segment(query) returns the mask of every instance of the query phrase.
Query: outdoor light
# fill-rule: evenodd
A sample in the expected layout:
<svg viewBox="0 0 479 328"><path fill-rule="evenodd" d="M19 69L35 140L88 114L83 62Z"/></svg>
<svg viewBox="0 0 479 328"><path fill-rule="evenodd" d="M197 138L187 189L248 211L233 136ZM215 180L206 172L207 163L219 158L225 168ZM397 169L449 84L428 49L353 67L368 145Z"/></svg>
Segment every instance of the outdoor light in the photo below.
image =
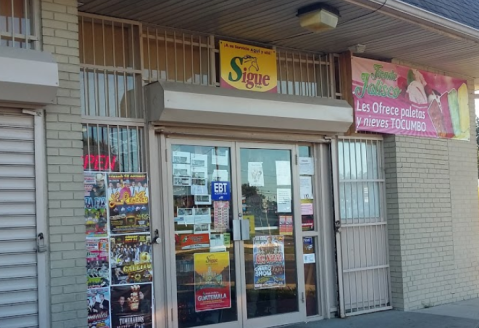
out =
<svg viewBox="0 0 479 328"><path fill-rule="evenodd" d="M348 50L352 52L353 53L364 53L366 49L366 45L361 44L358 44L348 47Z"/></svg>
<svg viewBox="0 0 479 328"><path fill-rule="evenodd" d="M298 9L297 15L299 18L301 27L302 27L316 33L328 30L335 28L338 22L339 16L339 11L332 7L322 3L315 3Z"/></svg>

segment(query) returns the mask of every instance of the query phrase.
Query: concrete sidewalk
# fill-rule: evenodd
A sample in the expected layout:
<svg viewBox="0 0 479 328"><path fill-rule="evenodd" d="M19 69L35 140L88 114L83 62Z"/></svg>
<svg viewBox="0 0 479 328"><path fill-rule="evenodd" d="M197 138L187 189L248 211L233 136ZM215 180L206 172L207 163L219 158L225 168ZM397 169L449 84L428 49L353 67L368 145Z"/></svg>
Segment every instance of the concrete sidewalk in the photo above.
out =
<svg viewBox="0 0 479 328"><path fill-rule="evenodd" d="M479 328L479 298L470 300L458 302L410 312L398 311L393 310L355 316L344 319L338 319L324 320L310 323L306 323L284 326L288 328L391 328Z"/></svg>

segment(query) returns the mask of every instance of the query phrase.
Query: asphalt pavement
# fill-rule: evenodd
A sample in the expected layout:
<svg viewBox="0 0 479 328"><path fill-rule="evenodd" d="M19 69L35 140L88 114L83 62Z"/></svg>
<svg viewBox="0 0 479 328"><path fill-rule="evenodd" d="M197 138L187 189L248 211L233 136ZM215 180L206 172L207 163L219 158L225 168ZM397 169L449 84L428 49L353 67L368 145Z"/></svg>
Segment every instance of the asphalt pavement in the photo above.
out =
<svg viewBox="0 0 479 328"><path fill-rule="evenodd" d="M354 316L343 319L338 318L313 322L290 325L282 327L289 328L386 328L479 328L479 298L469 300L408 312L395 310L384 311L375 313Z"/></svg>

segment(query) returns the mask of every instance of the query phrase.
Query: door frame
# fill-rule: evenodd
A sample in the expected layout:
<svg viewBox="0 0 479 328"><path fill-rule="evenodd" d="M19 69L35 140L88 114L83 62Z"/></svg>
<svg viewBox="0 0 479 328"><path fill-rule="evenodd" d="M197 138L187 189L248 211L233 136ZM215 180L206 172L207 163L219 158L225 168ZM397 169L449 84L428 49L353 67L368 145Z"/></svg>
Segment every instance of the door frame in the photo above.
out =
<svg viewBox="0 0 479 328"><path fill-rule="evenodd" d="M231 188L235 187L236 158L235 143L231 141L224 141L168 137L162 142L164 154L162 161L162 172L166 175L163 181L163 205L164 218L172 218L174 211L173 205L171 201L173 196L173 190L171 154L172 146L180 144L186 145L227 147L230 149L231 173ZM170 285L167 291L167 304L170 309L168 323L170 328L178 328L177 288L176 269L176 265L170 265L166 270L166 281ZM235 244L234 248L236 285L237 311L238 320L230 322L210 325L204 325L200 328L242 328L243 324L241 315L242 311L240 299L243 288L242 281L239 271L240 265L240 254L239 247ZM163 224L165 252L166 254L165 263L173 264L176 263L175 245L175 239L170 232L175 230L172 220L165 219ZM238 213L238 204L233 201L232 207L233 213Z"/></svg>

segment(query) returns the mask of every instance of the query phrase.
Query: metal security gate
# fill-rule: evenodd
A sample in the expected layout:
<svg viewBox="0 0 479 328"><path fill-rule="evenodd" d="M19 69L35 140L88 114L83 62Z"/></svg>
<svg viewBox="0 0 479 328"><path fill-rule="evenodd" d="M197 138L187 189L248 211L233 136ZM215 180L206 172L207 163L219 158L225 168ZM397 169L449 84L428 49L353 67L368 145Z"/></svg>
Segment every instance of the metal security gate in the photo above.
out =
<svg viewBox="0 0 479 328"><path fill-rule="evenodd" d="M387 235L387 225L385 211L385 184L383 164L383 144L381 139L340 139L338 144L339 218L341 224L339 248L342 274L342 298L341 303L344 315L348 316L387 309L391 309L390 296L390 278Z"/></svg>
<svg viewBox="0 0 479 328"><path fill-rule="evenodd" d="M35 162L35 116L23 114L19 111L0 109L0 327L36 327L40 325L38 305L38 271L37 236Z"/></svg>

